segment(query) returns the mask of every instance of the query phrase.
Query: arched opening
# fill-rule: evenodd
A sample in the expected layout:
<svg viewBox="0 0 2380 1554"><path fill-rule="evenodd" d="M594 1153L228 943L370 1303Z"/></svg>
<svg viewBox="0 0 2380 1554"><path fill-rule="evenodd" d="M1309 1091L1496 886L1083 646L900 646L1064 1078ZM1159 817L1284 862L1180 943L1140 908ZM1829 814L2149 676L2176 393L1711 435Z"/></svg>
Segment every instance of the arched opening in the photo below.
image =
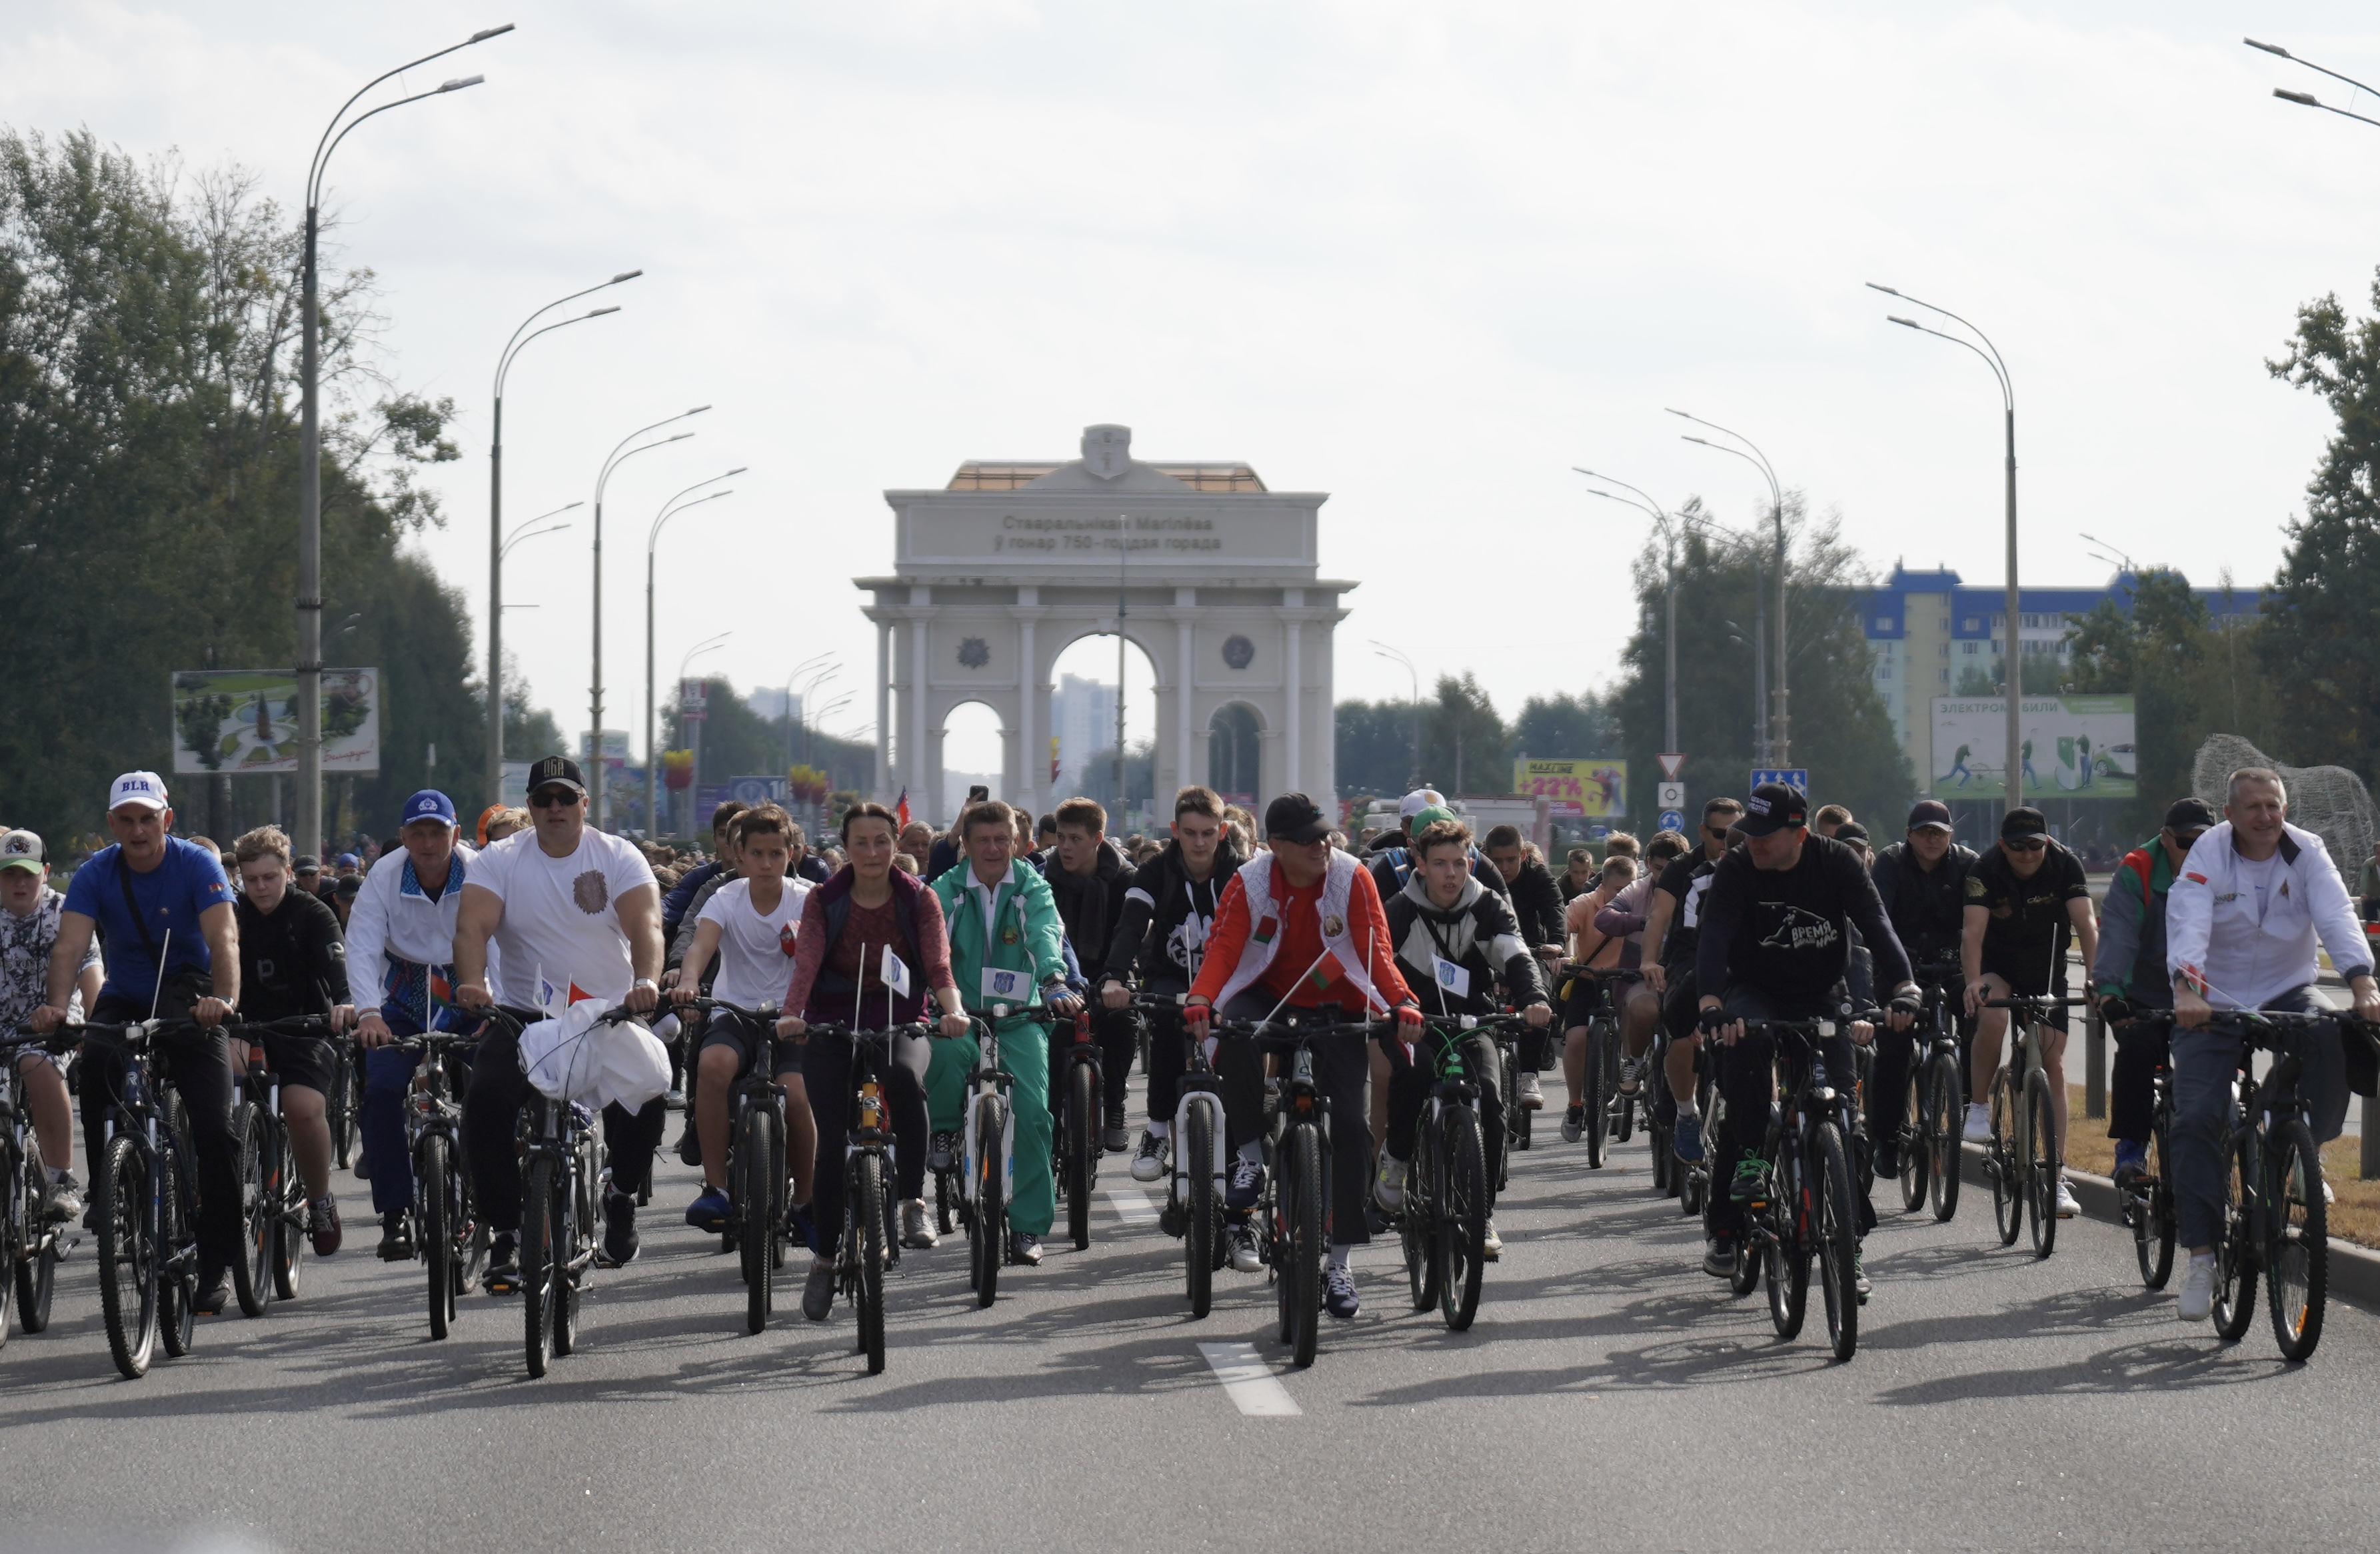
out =
<svg viewBox="0 0 2380 1554"><path fill-rule="evenodd" d="M1260 779L1261 748L1260 723L1255 710L1244 703L1233 702L1218 709L1208 725L1208 783L1228 801L1253 807Z"/></svg>
<svg viewBox="0 0 2380 1554"><path fill-rule="evenodd" d="M981 701L966 701L953 707L945 714L941 732L941 815L953 822L966 801L970 786L980 784L993 796L1001 796L1005 759L1005 730L996 710Z"/></svg>
<svg viewBox="0 0 2380 1554"><path fill-rule="evenodd" d="M1080 637L1062 650L1052 663L1050 744L1041 758L1052 761L1051 804L1075 795L1098 800L1110 811L1109 833L1119 836L1149 830L1153 803L1155 745L1158 728L1155 665L1138 643L1110 631ZM1122 801L1118 797L1117 685L1123 688Z"/></svg>

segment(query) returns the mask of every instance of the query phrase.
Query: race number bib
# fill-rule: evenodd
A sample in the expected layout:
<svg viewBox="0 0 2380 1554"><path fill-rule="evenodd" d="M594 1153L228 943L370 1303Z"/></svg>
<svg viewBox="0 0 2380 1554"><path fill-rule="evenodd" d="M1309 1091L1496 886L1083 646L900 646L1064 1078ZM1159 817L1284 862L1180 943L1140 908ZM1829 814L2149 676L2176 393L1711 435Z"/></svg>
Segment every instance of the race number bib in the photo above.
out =
<svg viewBox="0 0 2380 1554"><path fill-rule="evenodd" d="M1026 971L985 967L981 974L981 995L987 999L1003 1002L1021 1003L1027 1002L1031 994L1031 978Z"/></svg>

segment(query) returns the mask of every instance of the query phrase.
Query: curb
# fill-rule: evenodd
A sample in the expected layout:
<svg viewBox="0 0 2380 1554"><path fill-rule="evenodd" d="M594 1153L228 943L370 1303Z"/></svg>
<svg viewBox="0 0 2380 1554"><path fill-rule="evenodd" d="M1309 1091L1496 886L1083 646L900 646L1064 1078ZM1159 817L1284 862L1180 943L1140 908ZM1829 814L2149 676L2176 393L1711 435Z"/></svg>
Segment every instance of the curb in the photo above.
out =
<svg viewBox="0 0 2380 1554"><path fill-rule="evenodd" d="M2328 1243L2328 1294L2371 1311L2380 1312L2380 1253L2334 1237ZM2070 1169L2067 1175L2083 1216L2124 1229L2118 1196L2110 1178ZM1982 1168L1984 1152L1980 1146L1963 1145L1962 1184L1990 1190ZM2187 1256L2186 1249L2177 1248L2177 1263Z"/></svg>

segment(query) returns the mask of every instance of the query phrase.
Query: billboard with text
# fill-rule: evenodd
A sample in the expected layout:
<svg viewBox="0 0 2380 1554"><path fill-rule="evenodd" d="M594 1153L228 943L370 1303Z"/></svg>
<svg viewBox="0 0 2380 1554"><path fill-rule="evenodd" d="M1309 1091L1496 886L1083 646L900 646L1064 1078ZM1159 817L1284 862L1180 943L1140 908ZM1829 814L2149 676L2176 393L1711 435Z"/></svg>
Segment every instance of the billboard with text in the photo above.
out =
<svg viewBox="0 0 2380 1554"><path fill-rule="evenodd" d="M2019 765L2023 800L2136 797L2138 765L2133 697L2128 696L2029 696L2021 698ZM1930 793L1937 799L1999 800L2005 796L2008 762L2005 699L1986 698L1933 698L1931 704L1932 749Z"/></svg>

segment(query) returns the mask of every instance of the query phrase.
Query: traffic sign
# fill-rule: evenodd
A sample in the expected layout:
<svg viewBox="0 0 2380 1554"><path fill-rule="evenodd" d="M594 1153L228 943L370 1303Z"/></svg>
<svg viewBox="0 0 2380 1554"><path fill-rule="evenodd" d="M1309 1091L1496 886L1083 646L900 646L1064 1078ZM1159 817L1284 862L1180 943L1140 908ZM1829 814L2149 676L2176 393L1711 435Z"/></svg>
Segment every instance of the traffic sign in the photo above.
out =
<svg viewBox="0 0 2380 1554"><path fill-rule="evenodd" d="M1674 781L1679 778L1686 756L1682 753L1660 753L1656 756L1664 779Z"/></svg>
<svg viewBox="0 0 2380 1554"><path fill-rule="evenodd" d="M1662 811L1658 818L1658 829L1682 832L1685 829L1684 815L1679 809L1671 808Z"/></svg>
<svg viewBox="0 0 2380 1554"><path fill-rule="evenodd" d="M1657 802L1662 809L1682 809L1685 803L1685 792L1683 783L1675 781L1666 781L1657 784Z"/></svg>
<svg viewBox="0 0 2380 1554"><path fill-rule="evenodd" d="M1751 786L1755 788L1765 783L1781 783L1801 790L1806 796L1809 785L1807 769L1755 769L1751 773Z"/></svg>

